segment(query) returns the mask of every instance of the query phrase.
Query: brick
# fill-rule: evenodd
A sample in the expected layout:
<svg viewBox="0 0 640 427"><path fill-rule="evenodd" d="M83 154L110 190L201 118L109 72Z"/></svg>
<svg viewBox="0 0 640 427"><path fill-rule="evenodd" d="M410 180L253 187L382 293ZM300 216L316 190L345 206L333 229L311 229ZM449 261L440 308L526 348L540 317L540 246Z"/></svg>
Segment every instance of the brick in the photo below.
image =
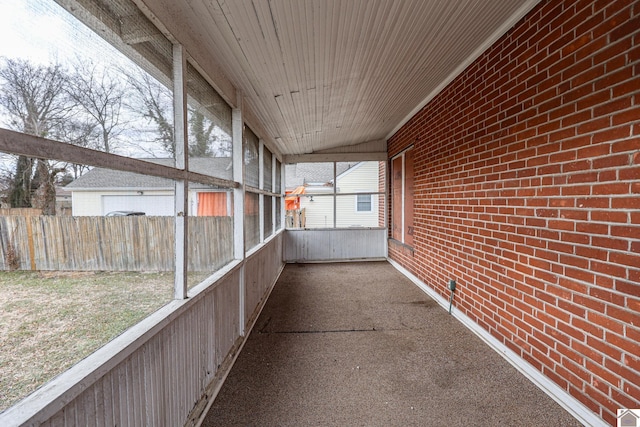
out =
<svg viewBox="0 0 640 427"><path fill-rule="evenodd" d="M635 384L640 384L640 373L631 370L627 367L620 363L618 358L613 358L609 359L605 358L605 367L614 373L618 375L626 381L629 381Z"/></svg>
<svg viewBox="0 0 640 427"><path fill-rule="evenodd" d="M602 261L606 261L608 259L609 251L603 250L596 247L586 246L577 246L575 249L576 256L581 257L588 259L597 259Z"/></svg>
<svg viewBox="0 0 640 427"><path fill-rule="evenodd" d="M612 101L597 107L593 109L593 116L596 117L610 115L614 113L622 110L629 109L632 105L632 96L628 96L623 98L617 98Z"/></svg>
<svg viewBox="0 0 640 427"><path fill-rule="evenodd" d="M609 255L609 261L616 264L626 265L632 267L636 267L636 268L640 267L640 254L635 254L624 252L611 252Z"/></svg>
<svg viewBox="0 0 640 427"><path fill-rule="evenodd" d="M582 208L610 208L610 199L603 197L590 197L588 198L580 198L576 200L576 206Z"/></svg>
<svg viewBox="0 0 640 427"><path fill-rule="evenodd" d="M606 337L606 341L610 344L622 350L623 354L632 354L640 355L640 343L629 340L619 335L607 331Z"/></svg>
<svg viewBox="0 0 640 427"><path fill-rule="evenodd" d="M640 181L640 166L636 166L638 167L630 167L621 169L618 171L619 179L621 180Z"/></svg>
<svg viewBox="0 0 640 427"><path fill-rule="evenodd" d="M591 140L595 143L605 142L625 138L631 135L631 126L619 126L619 127L607 129L602 131L595 132Z"/></svg>
<svg viewBox="0 0 640 427"><path fill-rule="evenodd" d="M577 156L579 159L583 159L597 157L607 155L610 153L610 145L606 144L594 144L587 147L582 148L577 151Z"/></svg>
<svg viewBox="0 0 640 427"><path fill-rule="evenodd" d="M613 86L611 89L613 97L618 98L625 95L638 91L638 82L633 80L629 80L631 81L622 82L618 84Z"/></svg>
<svg viewBox="0 0 640 427"><path fill-rule="evenodd" d="M611 235L613 236L624 237L628 238L636 236L640 236L640 225L638 226L611 226Z"/></svg>
<svg viewBox="0 0 640 427"><path fill-rule="evenodd" d="M627 358L622 348L640 341L640 295L640 266L636 265L640 251L640 97L637 81L640 74L640 32L629 25L640 13L640 5L628 0L596 2L542 2L436 97L388 141L389 154L415 144L415 256L389 245L390 255L446 296L445 281L452 272L469 282L469 293L461 294L458 308L598 414L615 424L615 408L638 391L637 381L622 379L628 371L639 372L639 357ZM636 344L625 350L638 351Z"/></svg>
<svg viewBox="0 0 640 427"><path fill-rule="evenodd" d="M640 269L633 272L634 276L631 282L625 281L615 281L615 289L620 292L640 299L640 280L636 279L640 279ZM632 304L637 305L637 301ZM629 298L627 304L629 306ZM638 267L640 268L640 264Z"/></svg>
<svg viewBox="0 0 640 427"><path fill-rule="evenodd" d="M578 134L590 134L597 131L600 131L609 127L612 119L608 116L605 117L597 118L588 122L583 123L578 126L577 129Z"/></svg>
<svg viewBox="0 0 640 427"><path fill-rule="evenodd" d="M619 154L615 155L612 155L596 159L594 159L592 164L594 169L610 168L615 167L625 166L629 165L629 156L626 154ZM610 146L606 145L604 146L608 148Z"/></svg>
<svg viewBox="0 0 640 427"><path fill-rule="evenodd" d="M592 260L590 262L590 268L593 272L598 273L609 276L612 276L620 278L626 278L626 268L618 265L614 265L610 263L601 262Z"/></svg>
<svg viewBox="0 0 640 427"><path fill-rule="evenodd" d="M630 183L608 183L606 184L598 184L592 186L591 194L596 195L609 195L630 194Z"/></svg>
<svg viewBox="0 0 640 427"><path fill-rule="evenodd" d="M585 362L585 366L589 371L593 372L596 377L607 384L613 387L620 387L621 383L621 379L616 375L612 372L604 368L604 363L599 364L593 363L591 359L587 359ZM586 345L593 350L600 351L590 346Z"/></svg>
<svg viewBox="0 0 640 427"><path fill-rule="evenodd" d="M584 98L577 101L577 112L585 109L594 107L605 103L611 100L611 93L608 89L608 85L605 90L600 90L599 92L595 92L588 96Z"/></svg>
<svg viewBox="0 0 640 427"><path fill-rule="evenodd" d="M617 197L611 199L611 208L616 209L640 209L640 197ZM616 233L627 231L628 232L635 233L637 234L628 234L628 236L636 236L640 234L640 229L636 228L634 231L633 227L628 227L625 229L621 229L616 227L612 229L612 234L616 236L620 235ZM631 188L631 192L635 194L640 194L639 188L638 190L636 183L632 183Z"/></svg>
<svg viewBox="0 0 640 427"><path fill-rule="evenodd" d="M603 340L600 340L590 336L586 336L586 345L601 353L606 356L605 361L608 359L618 360L622 360L622 352L615 347L610 345Z"/></svg>
<svg viewBox="0 0 640 427"><path fill-rule="evenodd" d="M627 310L616 307L611 305L607 307L607 315L620 320L636 327L636 328L640 328L640 313Z"/></svg>
<svg viewBox="0 0 640 427"><path fill-rule="evenodd" d="M628 140L614 142L612 145L612 153L627 152L635 151L636 150L640 150L640 138L626 139Z"/></svg>
<svg viewBox="0 0 640 427"><path fill-rule="evenodd" d="M611 222L627 223L629 218L628 212L621 211L615 210L617 211L606 210L608 211L591 211L590 218L592 221Z"/></svg>
<svg viewBox="0 0 640 427"><path fill-rule="evenodd" d="M571 348L581 354L585 356L585 358L595 363L599 364L603 363L604 358L602 355L586 345L578 341L571 341ZM587 364L587 360L585 360L585 365Z"/></svg>
<svg viewBox="0 0 640 427"><path fill-rule="evenodd" d="M629 250L629 241L624 239L616 239L608 237L594 236L591 238L593 247L599 247L618 250L625 251Z"/></svg>
<svg viewBox="0 0 640 427"><path fill-rule="evenodd" d="M635 121L640 120L640 108L636 108L629 110L614 114L612 120L612 125L615 126ZM628 129L630 134L630 128L626 127L622 129Z"/></svg>

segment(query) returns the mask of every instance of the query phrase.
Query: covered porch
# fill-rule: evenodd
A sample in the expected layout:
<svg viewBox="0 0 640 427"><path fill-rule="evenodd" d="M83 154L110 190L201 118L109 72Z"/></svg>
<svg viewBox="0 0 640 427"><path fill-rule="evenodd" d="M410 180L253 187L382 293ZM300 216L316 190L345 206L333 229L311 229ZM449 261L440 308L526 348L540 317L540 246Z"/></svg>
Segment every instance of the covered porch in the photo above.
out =
<svg viewBox="0 0 640 427"><path fill-rule="evenodd" d="M555 402L479 337L386 261L351 263L287 264L242 351L212 406L203 416L202 426L421 426L440 426L555 425L569 427L582 425L561 406L563 402Z"/></svg>
<svg viewBox="0 0 640 427"><path fill-rule="evenodd" d="M92 91L79 87L58 93L61 113L39 121L33 111L3 111L0 154L11 162L15 194L34 196L33 204L52 200L56 167L86 178L89 170L110 169L120 183L93 182L91 194L71 201L92 208L91 215L100 217L125 199L161 203L170 226L145 227L135 242L146 247L149 266L165 251L168 295L162 307L0 414L1 426L181 426L252 424L481 425L512 424L604 426L616 424L618 409L640 409L640 1L517 0L513 1L360 0L188 1L160 0L31 0L14 42L46 21L64 25L68 54L99 62L102 80L122 83L120 102L127 123L109 136L105 120L94 124L92 107L69 99ZM42 268L42 260L70 259L65 248L90 257L112 233L75 233L70 244L60 237L49 252L12 229L2 229L3 268ZM20 56L3 61L4 70L33 69L64 76L66 84L81 82L84 68L74 62L34 64ZM299 187L299 217L287 228L287 193ZM220 208L199 211L200 193L225 193ZM125 262L141 254L122 231L122 249L111 251ZM303 164L310 173L298 183L287 183L287 168ZM157 224L153 210L133 224ZM103 269L86 261L73 261L78 270ZM458 285L450 307L450 281ZM53 46L44 59L64 53ZM36 41L42 45L53 37L46 34ZM11 89L5 72L2 89Z"/></svg>

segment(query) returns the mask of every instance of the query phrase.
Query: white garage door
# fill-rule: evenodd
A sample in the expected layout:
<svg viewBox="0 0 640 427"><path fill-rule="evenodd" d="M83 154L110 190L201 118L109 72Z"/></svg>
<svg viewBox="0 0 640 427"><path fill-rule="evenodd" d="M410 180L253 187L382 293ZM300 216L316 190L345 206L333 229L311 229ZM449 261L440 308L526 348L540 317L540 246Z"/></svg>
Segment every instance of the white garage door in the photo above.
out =
<svg viewBox="0 0 640 427"><path fill-rule="evenodd" d="M113 211L138 211L143 212L149 216L172 216L174 209L174 198L170 195L134 195L120 196L106 195L102 197L102 211L103 215Z"/></svg>

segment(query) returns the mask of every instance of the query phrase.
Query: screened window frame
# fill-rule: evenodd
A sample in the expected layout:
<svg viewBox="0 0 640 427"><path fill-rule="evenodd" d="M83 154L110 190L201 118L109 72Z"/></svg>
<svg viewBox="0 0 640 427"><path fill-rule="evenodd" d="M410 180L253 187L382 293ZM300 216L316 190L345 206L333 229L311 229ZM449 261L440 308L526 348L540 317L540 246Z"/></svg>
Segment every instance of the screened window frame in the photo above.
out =
<svg viewBox="0 0 640 427"><path fill-rule="evenodd" d="M259 168L258 176L259 186L257 187L245 183L244 188L246 193L255 194L259 196L259 238L257 243L252 246L245 246L245 253L248 255L252 253L262 245L283 230L284 219L275 217L278 213L276 207L277 203L280 207L280 217L283 215L284 207L284 196L282 193L282 185L284 169L282 163L272 151L268 148L263 139L259 138L255 133L258 144L258 155L257 164ZM268 227L265 223L267 216L265 210L265 200L268 196L271 201L271 207L270 211L271 225ZM271 159L271 163L269 169L271 173L270 179L266 181L265 159L266 161L265 151L269 153ZM265 189L266 182L271 182L271 189ZM277 183L280 184L280 193L275 188ZM253 132L245 122L244 129L248 129ZM243 154L248 152L243 145ZM280 175L275 177L279 170ZM269 235L265 232L270 229ZM248 141L246 140L243 135L243 141Z"/></svg>
<svg viewBox="0 0 640 427"><path fill-rule="evenodd" d="M379 210L378 224L384 225L371 226L353 227L337 226L337 222L339 221L337 209L338 204L337 202L339 198L347 196L355 196L354 209L356 214L370 214L375 212L373 205L373 196L378 194L378 209L381 203L385 204L382 206L387 206L387 195L386 182L388 178L388 167L383 161L375 160L363 160L356 163L373 162L378 163L379 169L384 163L384 176L380 177L380 170L378 169L378 182L383 186L382 190L376 191L338 192L337 185L333 185L332 192L326 192L314 191L314 187L306 187L311 189L299 197L333 197L333 225L326 227L306 227L290 228L295 229L351 229L355 228L368 229L386 229L387 219L388 214L386 209ZM357 211L357 195L371 195L371 211ZM335 184L339 175L337 173L337 164L344 161L322 161L297 162L299 163L333 163L333 176L332 180ZM384 216L380 222L380 215Z"/></svg>

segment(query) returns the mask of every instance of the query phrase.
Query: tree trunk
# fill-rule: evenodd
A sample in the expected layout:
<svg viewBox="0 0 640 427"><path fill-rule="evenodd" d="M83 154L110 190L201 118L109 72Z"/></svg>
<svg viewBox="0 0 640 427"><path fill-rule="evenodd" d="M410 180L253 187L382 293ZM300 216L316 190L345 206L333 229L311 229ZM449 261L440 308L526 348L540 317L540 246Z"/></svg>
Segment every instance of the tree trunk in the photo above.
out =
<svg viewBox="0 0 640 427"><path fill-rule="evenodd" d="M31 207L31 185L33 169L33 159L23 156L19 156L16 165L16 170L14 179L9 190L9 203L12 208L27 208Z"/></svg>
<svg viewBox="0 0 640 427"><path fill-rule="evenodd" d="M56 215L56 194L54 182L55 175L51 172L47 161L39 159L37 162L36 171L34 179L38 185L32 197L32 207L41 209L43 215Z"/></svg>

